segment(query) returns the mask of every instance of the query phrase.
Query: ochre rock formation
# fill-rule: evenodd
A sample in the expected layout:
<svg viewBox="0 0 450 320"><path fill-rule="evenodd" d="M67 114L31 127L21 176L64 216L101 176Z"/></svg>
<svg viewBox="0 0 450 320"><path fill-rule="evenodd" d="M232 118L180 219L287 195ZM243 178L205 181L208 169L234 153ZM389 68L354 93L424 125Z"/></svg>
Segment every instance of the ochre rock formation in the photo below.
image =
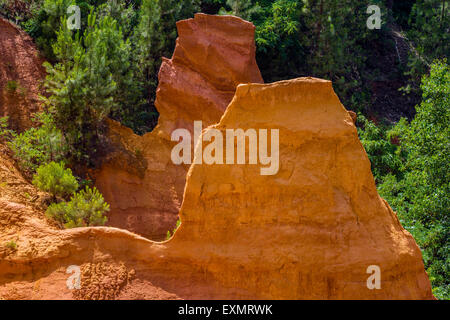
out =
<svg viewBox="0 0 450 320"><path fill-rule="evenodd" d="M98 186L112 205L111 223L154 238L161 237L177 218L180 204L181 225L169 241L154 242L129 231L110 227L98 227L61 230L43 214L49 196L38 191L24 179L15 167L6 147L0 143L0 299L340 299L433 299L430 284L423 265L420 251L411 235L403 229L391 208L377 193L368 158L358 138L352 118L339 101L329 81L310 78L302 78L270 84L238 84L262 81L254 61L253 27L239 18L196 15L195 19L179 22L180 37L173 59L163 62L156 106L161 112L160 124L153 132L140 137L115 122L110 121L110 134L114 148L99 171L95 172ZM280 168L276 175L260 175L261 164L222 165L193 164L186 177L186 167L174 165L170 159L170 131L179 126L190 126L194 120L202 120L210 129L278 129ZM377 265L381 272L381 289L367 288L367 267ZM66 282L75 274L67 273L69 266L80 266L81 289L70 289ZM0 32L1 43L11 44L16 34L9 29L8 34ZM0 70L5 70L5 63L0 63ZM224 114L220 113L232 99Z"/></svg>
<svg viewBox="0 0 450 320"><path fill-rule="evenodd" d="M183 203L180 213L182 224L173 242L198 249L186 251L189 260L210 272L225 287L240 287L259 294L260 298L315 299L349 299L370 298L421 299L431 297L430 285L422 263L421 253L412 236L402 228L396 215L385 201L378 195L371 171L370 162L360 142L352 119L335 94L329 81L311 78L302 78L267 85L255 84L238 86L235 97L219 123L211 127L225 133L225 129L279 129L280 168L276 175L266 176L260 174L260 165L192 165L189 170ZM372 265L380 266L382 280L381 289L368 290L366 269Z"/></svg>
<svg viewBox="0 0 450 320"><path fill-rule="evenodd" d="M229 16L214 16L202 14L196 14L194 19L182 20L177 23L178 37L172 59L163 59L159 74L159 85L157 91L156 107L160 113L159 123L156 131L170 141L171 132L178 128L186 128L192 131L193 121L200 120L207 126L218 122L234 95L237 85L244 83L263 83L262 78L255 60L254 25L237 17Z"/></svg>
<svg viewBox="0 0 450 320"><path fill-rule="evenodd" d="M10 126L14 129L20 131L31 126L31 115L39 110L39 96L42 92L40 85L45 76L45 71L41 64L45 61L40 56L39 52L35 47L31 38L24 32L6 20L0 17L0 117L7 116L9 117Z"/></svg>
<svg viewBox="0 0 450 320"><path fill-rule="evenodd" d="M182 223L170 241L157 243L120 229L103 227L57 230L31 209L29 203L5 197L10 209L0 210L1 243L16 236L17 250L4 249L0 263L0 297L7 299L16 298L50 299L55 298L96 299L148 298L297 299L433 299L430 284L423 265L420 251L411 235L403 229L391 208L377 193L368 158L359 140L351 117L339 101L328 81L309 77L269 84L250 84L238 86L235 96L219 123L207 129L279 129L280 169L276 175L260 176L261 165L193 164L189 169L180 216ZM82 282L79 291L65 287L69 275L64 272L71 265L81 266ZM367 267L377 265L381 271L381 289L367 288ZM7 217L14 217L14 224L21 233L3 231L12 229ZM3 176L4 166L0 166L0 175Z"/></svg>
<svg viewBox="0 0 450 320"><path fill-rule="evenodd" d="M255 58L254 25L237 17L196 14L195 18L179 21L177 27L179 36L172 59L164 59L160 69L157 93L156 106L160 114L158 126L151 132L141 137L136 135L130 130L110 120L110 134L115 145L120 147L105 160L101 169L94 173L96 184L111 207L108 225L127 229L154 240L164 239L168 230L172 231L176 223L184 189L187 166L174 166L169 155L174 144L170 138L173 130L180 128L191 130L195 120L202 120L204 127L218 122L234 94L237 85L244 83L263 83ZM141 161L140 168L137 173L134 163Z"/></svg>

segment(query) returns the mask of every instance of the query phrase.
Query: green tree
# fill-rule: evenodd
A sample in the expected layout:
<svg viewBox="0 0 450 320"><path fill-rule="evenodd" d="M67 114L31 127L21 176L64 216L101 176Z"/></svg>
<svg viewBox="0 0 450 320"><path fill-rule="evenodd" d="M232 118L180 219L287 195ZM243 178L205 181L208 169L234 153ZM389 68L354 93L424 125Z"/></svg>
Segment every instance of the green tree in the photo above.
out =
<svg viewBox="0 0 450 320"><path fill-rule="evenodd" d="M75 0L44 0L39 7L34 8L35 11L32 18L25 23L25 30L35 39L38 46L39 46L48 60L55 61L55 55L54 57L52 46L56 38L56 33L59 28L61 19L66 16L67 8L71 5L76 3Z"/></svg>
<svg viewBox="0 0 450 320"><path fill-rule="evenodd" d="M47 59L52 62L56 62L57 60L53 51L53 44L55 43L60 25L61 19L66 18L68 6L76 5L80 8L81 18L81 29L85 29L88 23L87 18L91 10L104 4L108 0L35 0L30 7L31 17L22 24L24 28L35 40Z"/></svg>
<svg viewBox="0 0 450 320"><path fill-rule="evenodd" d="M391 174L397 177L401 177L404 167L403 162L406 155L400 146L392 142L393 138L392 136L395 136L396 131L385 126L381 125L377 126L374 122L367 120L364 116L359 115L357 120L358 132L359 137L367 153L371 163L372 172L377 183L380 183L387 174Z"/></svg>
<svg viewBox="0 0 450 320"><path fill-rule="evenodd" d="M417 114L409 126L403 120L398 126L397 131L400 136L401 146L407 154L404 177L400 179L390 174L383 178L383 182L379 187L380 194L397 210L402 223L412 234L423 251L424 262L431 280L434 294L440 299L450 299L450 225L449 221L450 211L450 203L449 198L450 188L450 111L448 107L450 103L450 69L445 61L438 61L431 65L430 74L423 78L421 88L423 92L421 104L417 106Z"/></svg>
<svg viewBox="0 0 450 320"><path fill-rule="evenodd" d="M250 20L254 17L262 13L262 9L259 4L252 0L226 0L226 7L222 7L219 13L224 15L225 14L238 16L246 20Z"/></svg>
<svg viewBox="0 0 450 320"><path fill-rule="evenodd" d="M302 3L294 0L279 0L275 1L264 1L260 10L263 14L253 19L256 27L257 60L263 75L266 81L272 81L295 77L300 75L306 52L299 36L299 32L302 25L301 17Z"/></svg>
<svg viewBox="0 0 450 320"><path fill-rule="evenodd" d="M88 27L81 36L79 31L75 36L63 23L57 34L57 40L53 47L56 56L59 62L52 66L49 62L45 64L48 74L46 81L46 88L51 95L46 102L48 109L53 115L56 125L62 132L69 148L68 156L69 160L77 162L91 160L90 156L98 152L99 142L104 132L104 120L111 112L121 106L128 95L127 91L128 85L132 86L132 74L128 69L129 63L129 43L124 41L121 32L115 20L109 17L105 17L97 21L96 14L92 12L88 18Z"/></svg>
<svg viewBox="0 0 450 320"><path fill-rule="evenodd" d="M414 3L409 18L409 28L407 32L408 38L413 42L415 49L410 52L409 63L409 69L407 73L412 79L412 86L419 86L421 77L428 72L429 66L434 59L441 59L449 57L450 53L450 34L448 29L449 23L449 15L450 5L444 0L421 0Z"/></svg>
<svg viewBox="0 0 450 320"><path fill-rule="evenodd" d="M76 178L72 175L72 171L68 168L66 170L64 163L57 163L52 161L50 163L41 165L37 170L36 174L33 179L33 184L42 191L49 192L55 197L62 197L64 198L69 196L77 190L79 186Z"/></svg>
<svg viewBox="0 0 450 320"><path fill-rule="evenodd" d="M98 17L101 18L108 16L112 18L117 21L118 25L121 27L124 39L127 39L131 37L134 30L138 23L139 15L139 7L142 1L140 0L135 1L133 0L128 0L124 1L118 0L110 0L98 6L97 9Z"/></svg>
<svg viewBox="0 0 450 320"><path fill-rule="evenodd" d="M42 112L33 116L33 122L38 125L29 129L20 134L14 132L9 130L10 141L8 143L21 170L27 176L32 175L40 165L53 161L59 162L63 160L66 154L67 149L61 131L57 129L52 116L48 113Z"/></svg>
<svg viewBox="0 0 450 320"><path fill-rule="evenodd" d="M63 202L50 205L45 214L50 218L54 219L66 228L71 228L91 226L97 226L104 225L107 221L105 213L109 211L109 205L104 200L100 192L95 187L92 189L86 186L86 189L74 194L69 202Z"/></svg>

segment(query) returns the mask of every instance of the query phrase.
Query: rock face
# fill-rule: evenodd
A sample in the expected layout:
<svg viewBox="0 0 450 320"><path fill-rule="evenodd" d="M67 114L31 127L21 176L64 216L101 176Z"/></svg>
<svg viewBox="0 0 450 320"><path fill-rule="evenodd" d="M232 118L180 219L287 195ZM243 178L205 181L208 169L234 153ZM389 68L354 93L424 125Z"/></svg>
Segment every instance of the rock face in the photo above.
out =
<svg viewBox="0 0 450 320"><path fill-rule="evenodd" d="M0 117L8 116L12 128L20 131L31 126L31 115L39 110L39 100L38 95L43 93L40 87L40 82L44 79L45 71L41 64L45 61L40 56L30 37L11 23L0 17L0 55L1 59L0 68Z"/></svg>
<svg viewBox="0 0 450 320"><path fill-rule="evenodd" d="M7 148L0 142L0 300L9 299L175 299L176 295L166 291L141 277L143 273L139 272L139 277L134 279L135 268L140 265L130 263L125 252L128 246L142 245L149 246L149 242L130 233L112 228L87 228L80 234L81 229L58 230L53 223L45 218L43 203L47 195L39 191L24 179L14 165L14 161L7 155ZM82 284L80 290L69 290L66 284L67 279L70 275L65 272L70 265L79 265ZM123 253L114 253L103 246L108 243ZM132 253L133 259L137 257Z"/></svg>
<svg viewBox="0 0 450 320"><path fill-rule="evenodd" d="M164 59L159 74L159 83L155 105L160 113L159 123L156 130L169 141L172 131L178 128L185 128L192 130L194 120L202 120L205 126L217 123L234 95L237 85L244 83L263 83L262 78L255 60L254 25L239 18L231 16L213 16L202 14L196 14L194 19L183 20L176 23L179 36L172 59Z"/></svg>
<svg viewBox="0 0 450 320"><path fill-rule="evenodd" d="M396 216L387 203L378 195L370 167L370 162L360 142L352 119L335 94L329 81L310 78L301 78L267 85L251 84L238 86L235 97L219 123L206 130L217 129L225 135L225 129L279 129L279 152L280 166L277 174L265 176L260 174L260 165L193 164L189 170L183 203L180 213L182 225L175 236L174 243L199 249L186 251L189 260L210 272L223 287L240 287L256 294L261 298L310 299L422 299L431 297L430 285L422 263L421 253L411 235L403 229ZM366 283L369 276L365 271L373 264L381 269L381 289L369 290Z"/></svg>
<svg viewBox="0 0 450 320"><path fill-rule="evenodd" d="M201 120L205 126L217 123L231 100L237 86L242 83L263 83L255 58L254 28L253 24L232 16L213 16L202 14L196 14L194 19L179 21L177 27L179 36L172 59L164 59L159 74L159 85L157 91L156 107L160 113L159 124L152 132L140 137L111 120L110 125L112 139L120 146L121 152L114 153L94 175L97 186L111 207L108 225L127 229L154 240L164 239L168 230L172 231L177 221L185 184L185 178L188 166L173 166L170 156L174 143L170 138L172 131L178 128L185 128L192 131L194 120ZM140 156L147 167L137 173L131 162L123 161L124 154Z"/></svg>
<svg viewBox="0 0 450 320"><path fill-rule="evenodd" d="M51 227L25 200L6 198L10 209L0 209L0 221L7 221L13 217L20 234L7 229L10 223L0 224L0 244L16 236L17 250L3 248L0 261L0 299L103 299L159 299L433 299L429 281L424 269L420 251L411 235L404 230L389 206L377 193L368 158L358 138L353 121L334 93L330 82L311 78L300 78L266 85L252 84L238 86L235 96L219 123L205 130L203 136L211 129L279 129L280 168L275 175L261 176L260 165L194 164L189 169L183 203L180 213L182 224L170 241L156 243L121 229L103 227L60 230ZM80 265L82 283L80 291L68 289L66 267ZM367 267L376 265L380 270L380 290L367 288ZM0 166L1 177L5 168Z"/></svg>
<svg viewBox="0 0 450 320"><path fill-rule="evenodd" d="M119 146L118 151L110 155L99 170L93 173L97 187L103 195L106 201L110 204L111 210L108 215L108 225L118 227L129 230L153 240L161 240L165 239L167 232L175 227L178 216L178 211L181 204L187 168L183 166L176 166L172 164L170 156L171 148L171 142L151 133L141 137L134 134L131 129L122 126L116 122L110 121L110 136L114 142L115 146Z"/></svg>

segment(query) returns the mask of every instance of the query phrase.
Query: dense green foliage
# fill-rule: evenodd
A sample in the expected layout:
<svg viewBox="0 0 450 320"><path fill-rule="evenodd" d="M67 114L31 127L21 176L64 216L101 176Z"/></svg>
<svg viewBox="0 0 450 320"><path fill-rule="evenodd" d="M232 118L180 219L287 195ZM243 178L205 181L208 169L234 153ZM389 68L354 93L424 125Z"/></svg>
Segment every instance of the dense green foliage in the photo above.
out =
<svg viewBox="0 0 450 320"><path fill-rule="evenodd" d="M416 107L418 113L409 125L405 118L394 127L389 130L384 130L363 119L365 128L359 130L359 134L372 163L372 169L377 180L379 192L397 212L404 227L410 231L423 251L424 262L433 285L433 292L440 299L450 299L450 225L449 219L450 169L450 68L446 63L438 61L431 66L430 75L423 78L421 88L423 92L422 103ZM394 138L398 140L400 144L394 144L390 141Z"/></svg>
<svg viewBox="0 0 450 320"><path fill-rule="evenodd" d="M347 108L365 113L377 114L390 120L398 120L399 116L413 117L413 107L420 99L420 78L427 73L430 62L435 59L447 57L450 53L448 21L449 4L441 0L428 0L397 2L377 0L368 2L355 0L310 0L306 1L288 0L202 0L202 7L210 13L231 13L252 21L256 27L257 61L266 82L302 76L314 76L331 80L335 89ZM382 14L380 30L371 30L366 27L366 22L369 16L366 11L369 4L379 6ZM405 96L398 89L403 88L411 94ZM388 93L390 97L391 103L382 98ZM385 113L392 110L392 114Z"/></svg>
<svg viewBox="0 0 450 320"><path fill-rule="evenodd" d="M370 5L379 5L382 15L382 29L373 31L366 27L368 2L354 0L191 0L136 0L116 1L94 0L0 0L0 13L18 22L34 37L46 56L52 63L60 61L53 49L59 29L65 26L66 8L73 3L81 8L81 39L89 24L88 18L90 11L96 13L99 20L110 16L121 28L121 36L125 42L130 39L130 51L123 59L131 70L127 79L132 85L126 97L122 96L122 103L118 102L118 107L110 110L112 117L141 133L151 130L156 123L157 113L153 106L157 82L157 75L162 56L170 56L174 47L176 32L175 21L193 16L194 12L201 11L214 14L235 14L251 21L256 25L257 60L264 78L268 82L300 76L316 76L332 80L338 94L348 108L365 113L378 113L383 103L382 95L388 90L393 103L405 105L395 106L395 114L389 116L390 120L403 116L413 117L411 111L420 98L420 79L428 70L430 64L434 59L447 57L450 53L448 22L449 3L441 0L409 0L398 2L383 0L370 1ZM415 94L404 96L397 89L402 87ZM395 31L402 36L391 36ZM116 100L121 95L115 94Z"/></svg>
<svg viewBox="0 0 450 320"><path fill-rule="evenodd" d="M174 48L176 36L176 21L187 18L192 17L198 8L197 1L185 0L143 0L140 8L138 12L138 23L132 34L131 38L133 45L133 56L132 63L138 69L135 73L135 80L141 89L140 100L141 98L141 106L137 105L136 109L130 109L130 120L124 123L132 128L138 133L144 133L152 129L157 123L158 114L154 106L158 78L158 72L163 57L170 57Z"/></svg>
<svg viewBox="0 0 450 320"><path fill-rule="evenodd" d="M27 22L25 28L31 36L35 38L38 45L42 50L46 57L52 61L55 60L52 49L52 43L56 38L56 34L62 19L66 14L67 7L74 2L71 0L43 0L39 8L35 8L36 11L32 19Z"/></svg>
<svg viewBox="0 0 450 320"><path fill-rule="evenodd" d="M383 125L378 126L373 122L366 119L363 115L359 115L357 124L359 137L364 146L372 165L372 171L377 183L380 182L381 178L388 174L392 174L396 176L401 175L401 173L404 169L403 161L405 156L403 151L398 144L394 143L395 136L392 136L394 130L388 130L388 127Z"/></svg>
<svg viewBox="0 0 450 320"><path fill-rule="evenodd" d="M408 74L412 77L410 85L414 88L419 85L421 76L426 73L431 63L434 59L439 59L448 58L450 51L449 13L450 5L447 1L437 0L425 0L421 1L416 1L412 6L410 15L408 20L410 28L407 29L406 33L408 37L413 43L415 49L410 53L409 60L409 69Z"/></svg>
<svg viewBox="0 0 450 320"><path fill-rule="evenodd" d="M8 140L12 138L13 137L15 133L13 130L9 129L8 130L9 124L9 117L7 116L0 118L0 141Z"/></svg>
<svg viewBox="0 0 450 320"><path fill-rule="evenodd" d="M41 165L37 170L35 175L33 179L33 184L38 188L43 191L48 192L57 197L57 196L65 198L69 196L75 192L79 187L78 183L76 179L72 174L72 172L69 168L65 168L64 163L57 163L52 161L50 163Z"/></svg>
<svg viewBox="0 0 450 320"><path fill-rule="evenodd" d="M60 131L54 126L51 114L45 113L37 113L35 122L40 125L31 128L18 135L14 130L8 129L8 117L0 118L0 140L8 143L19 166L28 177L34 174L32 182L40 190L51 193L55 202L48 207L47 216L55 220L65 227L69 228L85 226L104 225L107 220L105 214L110 208L96 188L92 189L87 186L85 190L75 193L80 186L79 179L82 185L86 185L88 181L75 177L70 169L65 167L63 160L66 156L66 143ZM70 196L73 196L69 202L62 201Z"/></svg>
<svg viewBox="0 0 450 320"><path fill-rule="evenodd" d="M8 143L21 170L28 176L32 175L40 165L53 161L60 161L64 159L66 151L66 147L61 132L56 128L51 116L46 113L39 113L34 116L34 122L38 125L27 130L20 134L18 134L11 130L6 131L9 142Z"/></svg>
<svg viewBox="0 0 450 320"><path fill-rule="evenodd" d="M109 209L109 205L104 200L100 192L95 187L92 189L86 186L86 189L74 194L68 202L62 202L50 205L46 212L47 216L57 221L66 228L71 228L91 226L97 226L104 225L107 221L105 214Z"/></svg>
<svg viewBox="0 0 450 320"><path fill-rule="evenodd" d="M257 61L266 82L302 76L314 76L328 79L333 81L336 91L345 102L346 106L354 110L364 111L370 104L370 90L368 82L378 75L371 73L371 64L366 61L372 58L372 50L368 43L376 44L380 43L382 38L388 38L386 30L369 30L366 26L367 15L367 3L355 0L306 1L288 0L234 1L221 1L222 8L219 12L236 14L253 22L256 26ZM372 3L384 8L383 1L372 1ZM387 40L386 46L390 45Z"/></svg>

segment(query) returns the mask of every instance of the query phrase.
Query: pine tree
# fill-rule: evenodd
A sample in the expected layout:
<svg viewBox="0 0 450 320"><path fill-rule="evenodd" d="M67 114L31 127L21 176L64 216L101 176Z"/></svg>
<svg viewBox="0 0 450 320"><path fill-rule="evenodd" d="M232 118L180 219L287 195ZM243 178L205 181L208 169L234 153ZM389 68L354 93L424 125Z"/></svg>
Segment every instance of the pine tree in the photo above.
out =
<svg viewBox="0 0 450 320"><path fill-rule="evenodd" d="M251 20L252 16L261 13L261 7L255 1L251 0L227 0L225 5L231 9L227 11L223 6L219 14L228 14L240 17L246 20Z"/></svg>
<svg viewBox="0 0 450 320"><path fill-rule="evenodd" d="M75 35L66 27L63 21L57 36L57 40L53 47L56 56L59 62L53 66L47 63L45 65L49 74L46 80L46 87L51 96L46 100L49 111L53 113L56 126L61 130L69 147L69 159L77 162L89 160L89 156L98 151L99 140L103 132L102 124L105 117L109 115L112 110L116 110L128 97L129 87L132 83L132 74L128 71L130 47L128 43L124 41L120 29L114 19L108 17L104 17L97 21L96 14L92 12L88 17L88 26L81 37L79 32Z"/></svg>
<svg viewBox="0 0 450 320"><path fill-rule="evenodd" d="M72 171L64 166L64 163L60 162L61 163L50 162L50 163L41 165L37 170L36 174L33 179L33 184L42 191L49 192L55 197L57 196L62 197L66 197L71 195L77 190L79 186L76 178L72 175Z"/></svg>
<svg viewBox="0 0 450 320"><path fill-rule="evenodd" d="M442 0L426 0L424 1L418 1L413 5L409 19L409 24L410 28L407 32L407 36L413 43L415 50L411 50L408 63L409 69L407 73L411 79L410 88L414 91L420 91L419 87L422 76L428 72L430 65L434 59L442 59L450 56L450 35L449 20L450 4Z"/></svg>

